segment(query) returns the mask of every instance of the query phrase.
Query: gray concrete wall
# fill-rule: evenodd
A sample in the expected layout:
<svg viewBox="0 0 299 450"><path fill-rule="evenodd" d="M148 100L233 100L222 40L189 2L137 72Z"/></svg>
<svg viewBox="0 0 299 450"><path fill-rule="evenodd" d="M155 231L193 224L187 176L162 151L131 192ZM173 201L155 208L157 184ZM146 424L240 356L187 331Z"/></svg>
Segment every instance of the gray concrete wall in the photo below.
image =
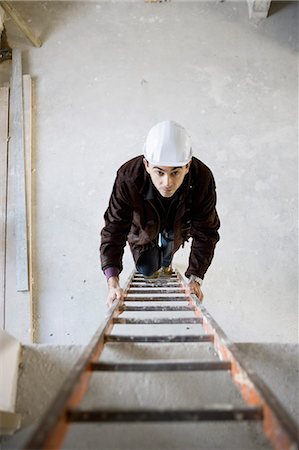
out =
<svg viewBox="0 0 299 450"><path fill-rule="evenodd" d="M104 317L106 284L98 266L98 249L99 234L116 170L122 162L140 153L148 129L159 120L171 118L183 124L193 137L194 154L210 166L215 175L218 192L218 210L222 221L221 238L213 264L205 279L205 305L233 341L292 342L297 341L297 179L297 79L296 34L298 2L287 2L266 20L250 21L246 2L175 2L162 4L90 2L23 2L16 5L45 43L37 50L30 46L11 20L6 23L10 44L24 48L25 70L35 79L35 132L34 187L36 191L35 220L35 299L37 306L38 341L45 343L85 343ZM187 248L176 255L175 262L181 271L186 268L188 252ZM126 251L123 281L133 268L131 256ZM8 79L11 65L7 62L1 66L0 82Z"/></svg>

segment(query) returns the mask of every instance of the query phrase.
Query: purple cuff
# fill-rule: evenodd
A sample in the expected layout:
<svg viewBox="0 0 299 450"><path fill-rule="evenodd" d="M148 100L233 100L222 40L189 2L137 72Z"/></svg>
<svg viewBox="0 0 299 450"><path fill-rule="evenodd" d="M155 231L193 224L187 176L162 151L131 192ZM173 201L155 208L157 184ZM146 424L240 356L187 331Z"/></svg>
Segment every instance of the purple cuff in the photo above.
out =
<svg viewBox="0 0 299 450"><path fill-rule="evenodd" d="M116 277L118 276L120 272L118 268L116 267L108 267L108 268L104 270L104 273L107 279L107 280L111 277Z"/></svg>

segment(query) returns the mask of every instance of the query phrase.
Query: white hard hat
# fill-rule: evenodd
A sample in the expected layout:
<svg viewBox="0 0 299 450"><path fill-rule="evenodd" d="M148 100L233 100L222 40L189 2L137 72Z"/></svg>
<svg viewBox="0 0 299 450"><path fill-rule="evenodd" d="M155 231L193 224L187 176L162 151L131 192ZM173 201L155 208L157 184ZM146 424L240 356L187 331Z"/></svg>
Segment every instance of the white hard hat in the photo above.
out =
<svg viewBox="0 0 299 450"><path fill-rule="evenodd" d="M152 164L157 164L160 166L165 166L178 167L186 165L191 160L192 156L191 140L184 127L173 121L168 120L159 123L152 127L149 132L144 147L144 155L147 161Z"/></svg>

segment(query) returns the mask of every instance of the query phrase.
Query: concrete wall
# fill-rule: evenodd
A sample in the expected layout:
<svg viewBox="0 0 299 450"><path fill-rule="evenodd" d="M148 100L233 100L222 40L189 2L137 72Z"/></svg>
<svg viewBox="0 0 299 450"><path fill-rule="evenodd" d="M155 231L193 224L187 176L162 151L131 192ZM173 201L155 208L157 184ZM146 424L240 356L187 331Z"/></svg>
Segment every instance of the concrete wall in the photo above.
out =
<svg viewBox="0 0 299 450"><path fill-rule="evenodd" d="M295 51L298 2L288 2L265 20L250 22L245 2L188 2L152 4L137 3L23 2L16 5L44 41L42 48L34 50L10 20L6 23L10 44L24 48L25 71L35 78L35 186L36 194L35 217L35 296L37 312L38 341L46 343L85 343L104 317L106 284L98 266L98 236L116 170L122 162L140 153L148 129L159 120L171 118L183 124L193 137L194 153L213 169L218 189L218 209L222 223L221 238L214 261L205 279L205 305L234 341L293 342L297 340L297 230L297 60ZM175 263L183 271L187 265L188 248L176 255ZM126 252L123 281L133 268L131 256ZM0 82L9 78L10 62L2 64Z"/></svg>

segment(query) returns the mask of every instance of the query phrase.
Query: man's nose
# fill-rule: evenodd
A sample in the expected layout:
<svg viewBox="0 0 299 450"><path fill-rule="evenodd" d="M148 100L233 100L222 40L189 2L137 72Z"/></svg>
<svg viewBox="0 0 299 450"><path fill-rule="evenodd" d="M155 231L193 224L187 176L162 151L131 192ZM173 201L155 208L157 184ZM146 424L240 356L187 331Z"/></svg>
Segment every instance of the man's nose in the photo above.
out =
<svg viewBox="0 0 299 450"><path fill-rule="evenodd" d="M165 174L164 178L163 182L164 180L164 186L166 187L170 187L171 185L171 177L169 175Z"/></svg>

